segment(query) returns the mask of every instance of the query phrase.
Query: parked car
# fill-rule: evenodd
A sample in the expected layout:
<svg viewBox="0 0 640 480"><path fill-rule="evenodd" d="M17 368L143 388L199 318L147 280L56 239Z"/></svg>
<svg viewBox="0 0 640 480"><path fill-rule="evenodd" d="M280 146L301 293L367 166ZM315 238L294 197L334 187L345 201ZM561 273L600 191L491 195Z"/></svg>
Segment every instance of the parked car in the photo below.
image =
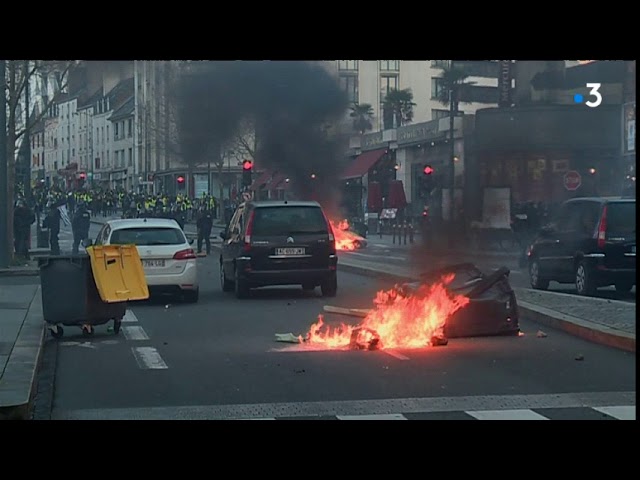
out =
<svg viewBox="0 0 640 480"><path fill-rule="evenodd" d="M614 197L584 197L566 201L549 224L543 227L530 246L527 253L531 286L536 289L546 290L551 280L561 283L575 283L577 292L582 295L593 295L599 287L614 285L618 292L629 292L636 283L636 205L635 198Z"/></svg>
<svg viewBox="0 0 640 480"><path fill-rule="evenodd" d="M256 201L241 204L234 214L227 228L220 235L223 241L220 259L220 274L222 290L226 292L234 289L238 298L245 298L253 288L275 285L301 285L303 289L310 291L320 286L323 296L335 296L337 292L337 260L335 238L331 226L319 203L311 201Z"/></svg>
<svg viewBox="0 0 640 480"><path fill-rule="evenodd" d="M187 240L183 231L175 220L169 219L143 218L145 219L125 219L108 221L102 228L95 241L94 245L136 245L139 254L142 261L147 283L151 294L170 294L182 296L185 301L194 303L198 301L199 295L199 286L197 272L196 254L191 247L192 241Z"/></svg>

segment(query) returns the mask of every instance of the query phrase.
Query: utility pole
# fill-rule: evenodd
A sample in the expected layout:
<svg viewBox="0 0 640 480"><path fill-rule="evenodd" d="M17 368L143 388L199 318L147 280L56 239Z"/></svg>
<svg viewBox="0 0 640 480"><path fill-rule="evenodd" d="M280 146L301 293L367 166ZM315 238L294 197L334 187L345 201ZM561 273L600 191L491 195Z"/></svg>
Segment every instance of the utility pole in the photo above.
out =
<svg viewBox="0 0 640 480"><path fill-rule="evenodd" d="M450 86L450 114L449 137L449 152L450 156L449 160L450 170L450 177L449 194L450 198L449 211L449 219L452 231L455 218L455 157L454 134L454 125L456 105L455 96L457 92L455 84L453 80ZM450 69L452 72L454 68L454 60L451 60Z"/></svg>
<svg viewBox="0 0 640 480"><path fill-rule="evenodd" d="M2 232L0 235L0 268L8 267L10 259L8 232L8 207L9 203L8 198L8 169L6 125L6 90L5 86L6 80L6 60L0 60L0 161L0 228Z"/></svg>
<svg viewBox="0 0 640 480"><path fill-rule="evenodd" d="M31 156L32 155L31 150L30 127L29 123L30 121L30 89L29 66L29 60L25 60L24 63L25 87L25 131L23 141L26 142L24 165L25 170L24 177L24 191L25 199L28 205L32 207L31 182L31 167L32 163Z"/></svg>

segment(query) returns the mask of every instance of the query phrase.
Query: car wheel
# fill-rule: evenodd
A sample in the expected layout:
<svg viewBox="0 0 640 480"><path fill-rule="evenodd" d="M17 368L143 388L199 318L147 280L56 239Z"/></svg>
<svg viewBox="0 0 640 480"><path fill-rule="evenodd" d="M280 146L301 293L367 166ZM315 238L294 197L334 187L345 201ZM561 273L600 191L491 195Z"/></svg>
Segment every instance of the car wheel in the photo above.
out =
<svg viewBox="0 0 640 480"><path fill-rule="evenodd" d="M322 295L325 297L335 297L337 293L337 275L335 273L321 283L321 287Z"/></svg>
<svg viewBox="0 0 640 480"><path fill-rule="evenodd" d="M624 281L620 281L615 283L615 287L617 292L622 293L626 293L630 292L634 285L633 282Z"/></svg>
<svg viewBox="0 0 640 480"><path fill-rule="evenodd" d="M575 281L576 289L578 294L587 296L594 295L597 289L596 285L594 281L592 272L584 260L577 263L575 273Z"/></svg>
<svg viewBox="0 0 640 480"><path fill-rule="evenodd" d="M530 283L533 289L545 290L548 289L549 283L548 279L541 278L540 273L540 267L539 262L537 258L534 258L530 261L529 268Z"/></svg>
<svg viewBox="0 0 640 480"><path fill-rule="evenodd" d="M246 280L241 279L238 274L236 269L235 282L235 294L238 299L243 299L249 297L249 289Z"/></svg>
<svg viewBox="0 0 640 480"><path fill-rule="evenodd" d="M228 280L227 279L224 270L222 262L220 262L220 280L223 293L224 292L230 292L233 290L234 286L233 282Z"/></svg>
<svg viewBox="0 0 640 480"><path fill-rule="evenodd" d="M184 298L184 301L188 303L197 303L199 299L199 289L194 290L186 291L183 294Z"/></svg>

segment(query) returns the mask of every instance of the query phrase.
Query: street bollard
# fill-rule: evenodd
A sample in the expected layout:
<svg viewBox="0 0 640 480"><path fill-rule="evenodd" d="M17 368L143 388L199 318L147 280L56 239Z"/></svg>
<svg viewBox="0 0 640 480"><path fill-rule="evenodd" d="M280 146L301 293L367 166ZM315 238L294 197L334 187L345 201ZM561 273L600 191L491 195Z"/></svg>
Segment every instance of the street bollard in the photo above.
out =
<svg viewBox="0 0 640 480"><path fill-rule="evenodd" d="M391 226L392 230L392 243L395 244L396 242L396 238L397 224L394 224Z"/></svg>
<svg viewBox="0 0 640 480"><path fill-rule="evenodd" d="M407 224L405 221L402 226L403 242L404 245L408 244L407 243L407 233L408 235L407 228Z"/></svg>
<svg viewBox="0 0 640 480"><path fill-rule="evenodd" d="M383 237L383 226L382 221L379 221L378 224L378 228L379 238L382 239Z"/></svg>
<svg viewBox="0 0 640 480"><path fill-rule="evenodd" d="M410 223L409 226L409 240L410 244L413 244L414 242L414 227L412 223Z"/></svg>

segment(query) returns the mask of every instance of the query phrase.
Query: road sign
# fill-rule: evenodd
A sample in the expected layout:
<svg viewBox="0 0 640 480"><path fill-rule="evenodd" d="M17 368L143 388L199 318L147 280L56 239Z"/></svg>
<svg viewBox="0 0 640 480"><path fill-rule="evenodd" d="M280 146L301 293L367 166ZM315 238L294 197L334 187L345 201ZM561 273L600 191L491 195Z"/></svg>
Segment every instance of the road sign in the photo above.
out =
<svg viewBox="0 0 640 480"><path fill-rule="evenodd" d="M574 191L578 189L581 185L582 179L581 181L581 176L578 171L573 170L569 170L571 171L566 172L563 179L565 188L570 191Z"/></svg>

